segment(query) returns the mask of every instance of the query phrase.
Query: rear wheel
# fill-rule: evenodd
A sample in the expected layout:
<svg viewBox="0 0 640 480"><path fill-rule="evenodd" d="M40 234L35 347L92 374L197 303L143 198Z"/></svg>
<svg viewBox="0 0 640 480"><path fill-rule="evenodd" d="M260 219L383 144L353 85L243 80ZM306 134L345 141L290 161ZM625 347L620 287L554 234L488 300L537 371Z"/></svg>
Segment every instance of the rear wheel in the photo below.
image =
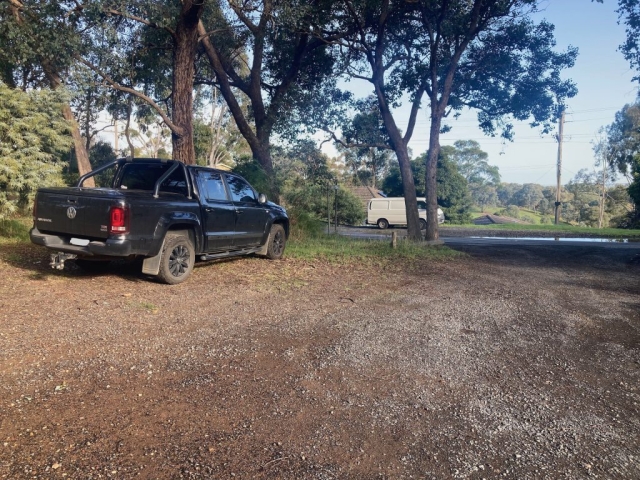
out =
<svg viewBox="0 0 640 480"><path fill-rule="evenodd" d="M389 224L387 220L385 219L379 219L377 222L378 227L383 230L388 228L389 226Z"/></svg>
<svg viewBox="0 0 640 480"><path fill-rule="evenodd" d="M278 224L274 224L271 228L268 240L268 245L266 255L267 258L275 260L279 259L283 256L286 245L286 236L285 231L282 225Z"/></svg>
<svg viewBox="0 0 640 480"><path fill-rule="evenodd" d="M425 230L427 226L427 224L426 220L422 219L419 219L419 223L420 227L421 230Z"/></svg>
<svg viewBox="0 0 640 480"><path fill-rule="evenodd" d="M164 282L168 284L178 284L186 280L190 275L193 269L195 261L195 250L192 242L187 235L168 233L165 239L160 263L160 267L158 277Z"/></svg>

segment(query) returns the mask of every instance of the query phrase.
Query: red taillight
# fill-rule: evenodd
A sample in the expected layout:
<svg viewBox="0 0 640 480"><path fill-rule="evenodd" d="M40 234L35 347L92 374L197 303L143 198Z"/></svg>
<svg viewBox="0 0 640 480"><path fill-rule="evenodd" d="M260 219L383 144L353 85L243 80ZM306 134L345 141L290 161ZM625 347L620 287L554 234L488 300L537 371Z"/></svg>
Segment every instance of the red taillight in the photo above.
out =
<svg viewBox="0 0 640 480"><path fill-rule="evenodd" d="M129 219L128 210L126 207L118 206L112 206L110 210L110 218L109 233L122 235L128 233L129 227Z"/></svg>

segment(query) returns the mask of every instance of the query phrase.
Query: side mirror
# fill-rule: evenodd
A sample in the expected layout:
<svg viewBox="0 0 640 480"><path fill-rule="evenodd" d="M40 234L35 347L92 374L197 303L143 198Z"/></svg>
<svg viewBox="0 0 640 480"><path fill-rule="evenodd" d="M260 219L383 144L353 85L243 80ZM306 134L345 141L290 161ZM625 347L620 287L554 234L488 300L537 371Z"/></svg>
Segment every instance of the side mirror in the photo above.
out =
<svg viewBox="0 0 640 480"><path fill-rule="evenodd" d="M266 195L261 193L258 197L258 202L261 204L265 204L267 202L267 198Z"/></svg>

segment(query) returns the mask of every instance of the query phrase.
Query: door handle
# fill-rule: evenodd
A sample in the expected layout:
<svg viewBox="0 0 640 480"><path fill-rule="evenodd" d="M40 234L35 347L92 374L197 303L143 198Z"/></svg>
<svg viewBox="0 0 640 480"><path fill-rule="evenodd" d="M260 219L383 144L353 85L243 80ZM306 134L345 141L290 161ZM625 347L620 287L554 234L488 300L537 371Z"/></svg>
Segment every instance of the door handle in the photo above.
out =
<svg viewBox="0 0 640 480"><path fill-rule="evenodd" d="M238 215L243 213L243 210L239 210L237 209L235 210Z"/></svg>

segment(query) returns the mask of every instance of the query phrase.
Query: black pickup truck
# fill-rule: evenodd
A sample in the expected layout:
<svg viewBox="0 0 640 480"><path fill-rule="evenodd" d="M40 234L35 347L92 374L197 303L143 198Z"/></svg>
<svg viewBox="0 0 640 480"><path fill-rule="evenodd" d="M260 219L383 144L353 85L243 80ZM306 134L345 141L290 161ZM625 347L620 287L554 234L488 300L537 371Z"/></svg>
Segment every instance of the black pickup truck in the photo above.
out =
<svg viewBox="0 0 640 480"><path fill-rule="evenodd" d="M112 162L81 177L76 187L38 189L34 206L34 226L30 233L31 241L52 250L51 267L63 269L65 260L73 259L80 268L94 269L112 260L143 258L142 273L155 276L168 284L177 284L187 279L192 272L196 258L206 260L254 253L274 260L282 257L289 232L289 221L285 209L267 200L263 194L257 194L248 182L234 173L198 166L188 166L176 161L127 158ZM88 178L108 170L115 169L109 188L83 188L83 182Z"/></svg>

